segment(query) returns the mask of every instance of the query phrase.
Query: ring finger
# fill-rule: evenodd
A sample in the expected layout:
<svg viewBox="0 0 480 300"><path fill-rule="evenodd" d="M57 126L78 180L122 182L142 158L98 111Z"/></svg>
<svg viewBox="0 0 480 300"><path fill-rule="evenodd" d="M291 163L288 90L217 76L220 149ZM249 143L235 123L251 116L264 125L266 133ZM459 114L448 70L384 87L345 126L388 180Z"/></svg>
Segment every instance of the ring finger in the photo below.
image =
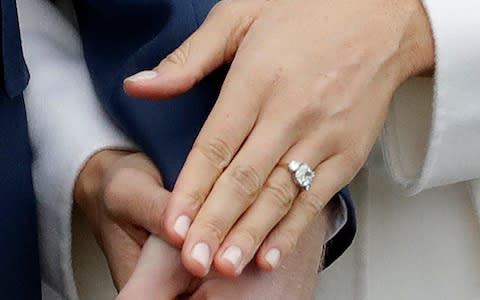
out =
<svg viewBox="0 0 480 300"><path fill-rule="evenodd" d="M328 138L327 132L323 131L323 136L316 135L315 139L307 140L292 147L282 159L280 163L271 174L258 197L256 200L236 224L225 239L216 256L215 261L215 267L224 274L237 275L241 273L244 267L248 264L263 241L270 232L290 210L293 203L298 194L303 188L299 188L295 182L288 165L290 161L299 159L311 166L316 166L329 157L333 150L324 146L333 144L326 142ZM305 174L307 178L309 174Z"/></svg>
<svg viewBox="0 0 480 300"><path fill-rule="evenodd" d="M311 190L302 192L295 201L289 212L276 226L268 235L257 254L257 261L260 267L266 270L272 270L279 266L284 259L295 249L297 242L308 227L324 208L335 193L337 192L350 181L352 172L345 162L346 160L343 155L337 154L324 161L315 169L316 175Z"/></svg>
<svg viewBox="0 0 480 300"><path fill-rule="evenodd" d="M183 248L183 261L186 268L197 276L202 276L208 273L212 259L222 241L235 223L256 198L272 170L283 155L294 142L296 138L292 135L284 135L285 130L275 130L272 135L271 128L279 128L275 121L263 121L258 124L231 163L217 181L195 218L187 234Z"/></svg>

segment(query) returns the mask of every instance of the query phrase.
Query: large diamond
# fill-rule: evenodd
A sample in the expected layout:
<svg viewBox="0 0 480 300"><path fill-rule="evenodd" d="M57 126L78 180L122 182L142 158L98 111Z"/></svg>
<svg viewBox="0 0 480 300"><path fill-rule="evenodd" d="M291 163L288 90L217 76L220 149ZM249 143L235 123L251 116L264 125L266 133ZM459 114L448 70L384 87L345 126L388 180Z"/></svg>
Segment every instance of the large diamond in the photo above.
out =
<svg viewBox="0 0 480 300"><path fill-rule="evenodd" d="M308 165L304 163L301 163L298 167L294 174L295 179L298 184L302 187L304 187L307 191L311 186L312 182L315 175L314 171L312 171Z"/></svg>

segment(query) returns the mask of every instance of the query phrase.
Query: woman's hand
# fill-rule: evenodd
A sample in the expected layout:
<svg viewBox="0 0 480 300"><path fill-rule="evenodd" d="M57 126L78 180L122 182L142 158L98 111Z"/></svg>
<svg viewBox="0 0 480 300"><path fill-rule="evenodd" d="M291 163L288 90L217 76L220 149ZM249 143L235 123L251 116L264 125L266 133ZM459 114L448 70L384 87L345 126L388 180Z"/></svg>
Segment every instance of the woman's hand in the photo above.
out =
<svg viewBox="0 0 480 300"><path fill-rule="evenodd" d="M216 5L202 26L174 52L166 58L152 71L141 72L125 81L125 89L132 95L145 98L166 98L186 91L222 63L232 63L216 104L197 139L177 182L167 210L164 229L174 244L183 245L182 259L187 269L197 276L207 275L213 261L217 269L224 274L238 275L257 252L257 263L267 271L276 268L294 248L300 235L318 215L332 196L352 179L364 162L383 124L393 92L408 77L434 67L433 42L427 18L419 0L334 0L224 0ZM316 175L310 191L298 189L285 165L293 160L305 162L315 170Z"/></svg>

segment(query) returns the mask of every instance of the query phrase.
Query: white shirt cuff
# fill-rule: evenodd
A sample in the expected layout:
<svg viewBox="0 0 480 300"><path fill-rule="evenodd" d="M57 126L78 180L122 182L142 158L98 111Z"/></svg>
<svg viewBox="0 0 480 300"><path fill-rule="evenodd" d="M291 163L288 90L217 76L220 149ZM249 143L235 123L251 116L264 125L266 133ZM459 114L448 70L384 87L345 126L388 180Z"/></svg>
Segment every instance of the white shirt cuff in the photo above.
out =
<svg viewBox="0 0 480 300"><path fill-rule="evenodd" d="M326 243L335 237L338 233L345 225L347 222L348 214L347 207L345 201L339 193L328 204L325 208L328 212L328 218L329 222L327 228L325 243Z"/></svg>

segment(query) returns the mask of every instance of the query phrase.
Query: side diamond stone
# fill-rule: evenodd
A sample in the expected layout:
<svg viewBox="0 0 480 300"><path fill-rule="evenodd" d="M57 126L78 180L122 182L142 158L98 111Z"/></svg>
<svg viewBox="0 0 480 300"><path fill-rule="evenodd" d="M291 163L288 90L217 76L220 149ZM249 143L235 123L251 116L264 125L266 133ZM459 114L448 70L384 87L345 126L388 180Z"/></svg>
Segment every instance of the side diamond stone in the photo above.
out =
<svg viewBox="0 0 480 300"><path fill-rule="evenodd" d="M293 172L297 171L300 166L300 163L296 162L298 161L293 160L289 163L288 167L291 172Z"/></svg>

